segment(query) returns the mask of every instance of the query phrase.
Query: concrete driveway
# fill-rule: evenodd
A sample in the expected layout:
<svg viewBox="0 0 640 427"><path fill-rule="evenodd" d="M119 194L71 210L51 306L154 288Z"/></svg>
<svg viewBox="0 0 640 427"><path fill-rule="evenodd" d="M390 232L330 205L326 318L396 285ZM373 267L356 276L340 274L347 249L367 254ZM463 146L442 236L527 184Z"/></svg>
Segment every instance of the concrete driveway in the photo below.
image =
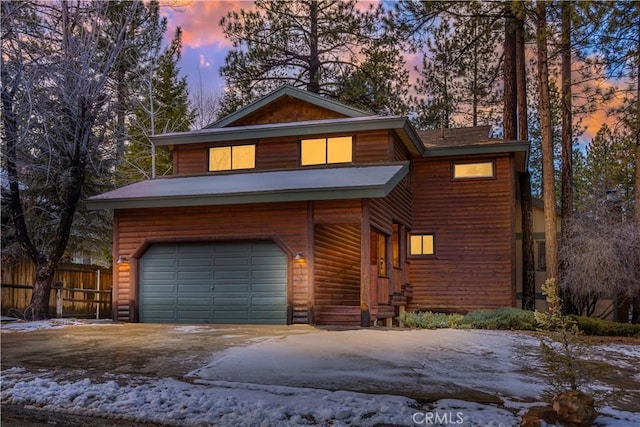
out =
<svg viewBox="0 0 640 427"><path fill-rule="evenodd" d="M68 326L58 329L47 329L25 333L9 332L1 334L1 369L18 366L30 370L49 370L66 373L68 381L83 378L101 380L104 375L137 375L164 378L181 378L192 370L207 364L212 354L234 347L290 335L313 332L315 328L306 325L284 326L267 326L183 325L90 322L80 325Z"/></svg>
<svg viewBox="0 0 640 427"><path fill-rule="evenodd" d="M94 427L131 425L105 417L137 421L139 425L210 425L233 426L261 420L264 425L339 424L348 419L352 425L408 425L416 411L449 411L453 406L468 414L470 425L486 425L491 420L508 425L519 423L516 413L535 403L546 399L543 392L550 375L540 355L539 339L536 335L506 331L458 330L411 330L378 328L329 330L304 325L284 326L188 325L63 322L60 326L55 322L43 322L44 330L38 330L38 321L22 325L29 333L2 326L1 342L3 425L18 427L52 425ZM593 344L585 358L603 368L598 375L587 378L587 389L621 391L613 396L602 425L622 421L640 425L640 371L636 363L640 357L640 346L627 343ZM50 411L44 424L30 424L35 411ZM6 418L7 404L18 410L13 424ZM84 416L75 421L68 414Z"/></svg>

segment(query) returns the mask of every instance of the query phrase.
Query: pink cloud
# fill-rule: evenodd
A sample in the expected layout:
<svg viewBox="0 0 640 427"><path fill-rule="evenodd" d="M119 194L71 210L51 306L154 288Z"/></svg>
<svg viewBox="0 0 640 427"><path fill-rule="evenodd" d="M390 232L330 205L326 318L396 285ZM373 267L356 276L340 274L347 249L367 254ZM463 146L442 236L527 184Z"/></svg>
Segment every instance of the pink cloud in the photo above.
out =
<svg viewBox="0 0 640 427"><path fill-rule="evenodd" d="M253 8L253 1L247 0L216 0L200 1L178 0L165 5L161 13L168 18L168 34L174 34L176 27L181 27L183 32L183 45L194 48L210 45L215 45L220 48L227 48L231 46L230 42L225 38L219 23L221 18L231 11L249 10Z"/></svg>

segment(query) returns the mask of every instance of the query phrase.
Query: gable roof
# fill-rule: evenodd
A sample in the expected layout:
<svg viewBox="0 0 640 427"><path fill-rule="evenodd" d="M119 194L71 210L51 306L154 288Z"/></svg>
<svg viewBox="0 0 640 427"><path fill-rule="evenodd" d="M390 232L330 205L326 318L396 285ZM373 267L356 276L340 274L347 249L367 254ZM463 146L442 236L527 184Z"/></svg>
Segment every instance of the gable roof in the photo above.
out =
<svg viewBox="0 0 640 427"><path fill-rule="evenodd" d="M107 209L225 205L241 203L257 203L311 200L328 200L358 198L385 198L406 175L409 169L408 163L381 164L326 168L318 168L276 171L255 171L251 172L197 176L157 178L128 185L106 193L91 197L87 201L87 208L92 209Z"/></svg>
<svg viewBox="0 0 640 427"><path fill-rule="evenodd" d="M326 98L314 93L304 90L296 88L290 85L284 85L279 88L246 106L227 116L205 127L204 129L220 128L228 126L254 113L264 107L283 97L291 97L316 106L322 108L333 111L348 117L358 117L371 116L372 114L343 104Z"/></svg>

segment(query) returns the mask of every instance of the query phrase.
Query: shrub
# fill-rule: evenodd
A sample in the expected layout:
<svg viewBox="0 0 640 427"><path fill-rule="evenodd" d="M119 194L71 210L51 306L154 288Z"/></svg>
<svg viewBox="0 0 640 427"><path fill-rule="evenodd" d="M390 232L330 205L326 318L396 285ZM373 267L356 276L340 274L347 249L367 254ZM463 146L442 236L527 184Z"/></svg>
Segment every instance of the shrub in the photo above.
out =
<svg viewBox="0 0 640 427"><path fill-rule="evenodd" d="M640 337L640 324L617 323L596 318L581 316L570 316L572 320L576 323L579 329L586 335L608 336Z"/></svg>
<svg viewBox="0 0 640 427"><path fill-rule="evenodd" d="M536 325L535 320L532 312L514 308L502 308L494 311L480 310L471 312L466 315L454 313L450 314L427 312L406 312L399 316L398 320L407 327L414 328L436 329L441 328L494 329L519 330L536 330Z"/></svg>
<svg viewBox="0 0 640 427"><path fill-rule="evenodd" d="M466 328L487 329L516 330L536 330L536 323L533 312L511 307L505 307L493 311L481 310L471 312L464 316L461 326Z"/></svg>
<svg viewBox="0 0 640 427"><path fill-rule="evenodd" d="M464 316L460 314L432 313L434 312L403 312L398 318L399 322L410 328L438 329L441 328L455 328L459 326Z"/></svg>

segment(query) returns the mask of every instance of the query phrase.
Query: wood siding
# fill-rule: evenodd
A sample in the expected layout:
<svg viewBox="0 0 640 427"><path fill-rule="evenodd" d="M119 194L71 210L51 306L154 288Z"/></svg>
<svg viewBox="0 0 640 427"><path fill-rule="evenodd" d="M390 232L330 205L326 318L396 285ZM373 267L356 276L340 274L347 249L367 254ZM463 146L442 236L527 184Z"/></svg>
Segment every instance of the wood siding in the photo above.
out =
<svg viewBox="0 0 640 427"><path fill-rule="evenodd" d="M154 209L136 209L116 211L114 224L115 229L114 258L124 254L131 263L115 265L114 284L114 315L118 320L133 321L137 320L137 264L139 259L150 244L165 242L253 240L273 240L289 258L288 303L295 312L306 313L311 295L308 289L309 283L306 264L301 265L293 262L293 255L297 252L310 253L307 228L308 215L306 202L287 203L197 207ZM306 317L297 317L306 323Z"/></svg>
<svg viewBox="0 0 640 427"><path fill-rule="evenodd" d="M315 302L317 310L321 312L323 306L332 305L343 305L360 306L360 225L316 225L314 236L315 247L314 264Z"/></svg>
<svg viewBox="0 0 640 427"><path fill-rule="evenodd" d="M435 257L410 257L409 280L415 292L408 309L443 311L469 311L474 309L514 306L514 294L515 229L514 220L515 194L513 160L508 154L488 157L464 158L470 161L485 161L495 159L495 179L451 181L451 158L415 160L412 166L412 182L414 206L413 221L413 233L435 233Z"/></svg>
<svg viewBox="0 0 640 427"><path fill-rule="evenodd" d="M230 126L247 126L252 125L302 121L311 120L317 120L337 118L344 118L345 116L334 111L328 110L306 102L294 98L284 97L229 125Z"/></svg>
<svg viewBox="0 0 640 427"><path fill-rule="evenodd" d="M393 160L393 141L389 135L390 131L386 130L376 130L378 131L361 132L356 134L354 138L355 147L354 152L354 163L360 163L387 162Z"/></svg>
<svg viewBox="0 0 640 427"><path fill-rule="evenodd" d="M213 143L205 143L178 145L173 148L173 161L174 175L200 175L208 173L208 153L209 147L231 145L256 144L256 170L275 170L300 168L300 137L287 137L285 138L268 138L256 140ZM398 157L398 152L402 150L394 146L393 140L387 130L354 133L354 163L365 163L388 162L392 161ZM324 137L329 135L304 135L304 138ZM239 173L251 171L243 170Z"/></svg>

